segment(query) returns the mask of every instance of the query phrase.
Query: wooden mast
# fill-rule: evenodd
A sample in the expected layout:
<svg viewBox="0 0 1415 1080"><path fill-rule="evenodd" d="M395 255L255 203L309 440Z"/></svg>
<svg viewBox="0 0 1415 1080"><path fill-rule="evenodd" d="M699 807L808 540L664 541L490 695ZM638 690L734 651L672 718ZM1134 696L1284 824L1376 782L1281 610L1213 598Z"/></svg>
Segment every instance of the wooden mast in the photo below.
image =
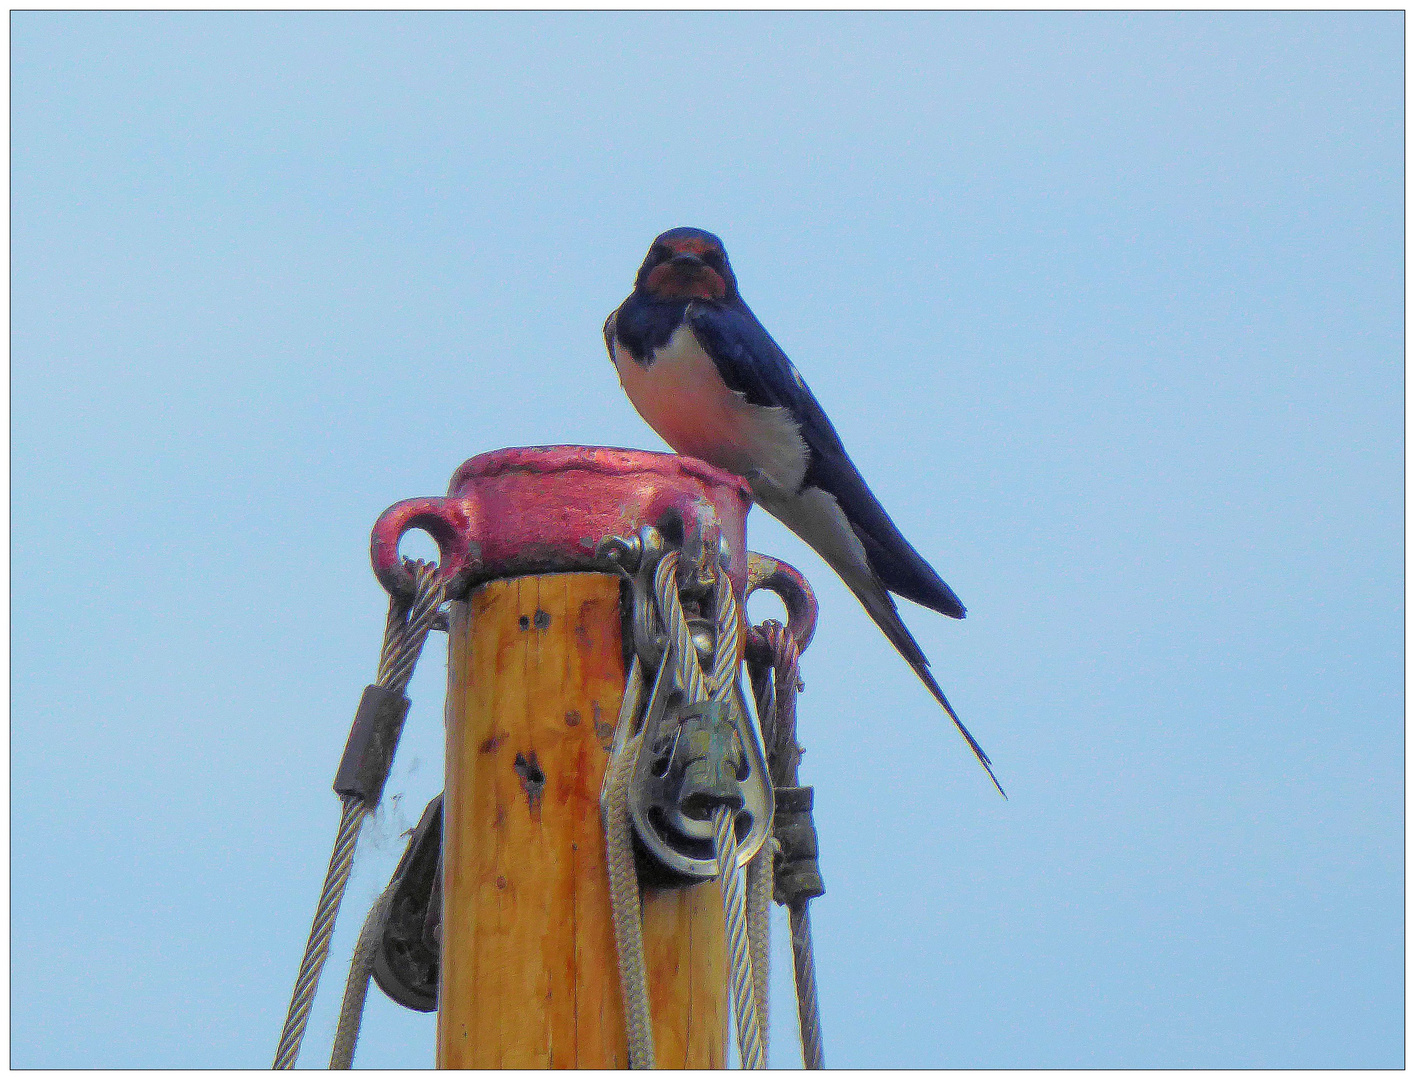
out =
<svg viewBox="0 0 1415 1080"><path fill-rule="evenodd" d="M569 572L487 582L454 609L449 660L442 956L437 1063L439 1068L625 1068L628 1063L598 799L624 683L617 576ZM726 963L720 895L711 883L686 890L658 890L645 895L645 942L658 1064L670 1068L723 1068L727 1036Z"/></svg>
<svg viewBox="0 0 1415 1080"><path fill-rule="evenodd" d="M603 572L592 551L604 536L634 536L643 525L677 521L687 533L722 533L731 552L730 574L741 598L746 576L745 517L750 497L741 481L695 461L662 454L578 447L508 449L470 460L455 473L448 497L408 500L389 509L374 530L374 564L386 586L398 588L397 540L410 528L423 528L437 538L455 601L450 633L437 1066L441 1068L624 1068L628 1063L598 797L626 677L620 578ZM727 962L720 888L713 882L689 889L644 890L644 931L657 1064L661 1068L723 1068L728 1054Z"/></svg>

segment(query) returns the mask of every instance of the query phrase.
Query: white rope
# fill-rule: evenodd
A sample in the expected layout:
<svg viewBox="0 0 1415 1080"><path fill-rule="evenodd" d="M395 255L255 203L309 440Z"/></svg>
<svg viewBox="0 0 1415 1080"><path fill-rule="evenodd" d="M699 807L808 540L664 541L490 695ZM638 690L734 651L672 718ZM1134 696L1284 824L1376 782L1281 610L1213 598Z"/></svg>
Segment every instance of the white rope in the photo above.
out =
<svg viewBox="0 0 1415 1080"><path fill-rule="evenodd" d="M329 1066L330 1071L351 1069L358 1038L374 961L385 916L392 902L395 884L392 881L371 907L359 935L351 962Z"/></svg>
<svg viewBox="0 0 1415 1080"><path fill-rule="evenodd" d="M757 853L748 864L746 875L746 926L751 956L755 995L764 1053L769 1056L769 985L770 963L770 911L774 886L774 863L776 840L769 836Z"/></svg>
<svg viewBox="0 0 1415 1080"><path fill-rule="evenodd" d="M653 1069L655 1062L646 959L644 951L641 900L634 854L628 795L633 768L644 733L629 736L644 691L641 662L635 656L628 679L601 796L601 813L606 835L606 849L612 917L625 1018L630 1069Z"/></svg>

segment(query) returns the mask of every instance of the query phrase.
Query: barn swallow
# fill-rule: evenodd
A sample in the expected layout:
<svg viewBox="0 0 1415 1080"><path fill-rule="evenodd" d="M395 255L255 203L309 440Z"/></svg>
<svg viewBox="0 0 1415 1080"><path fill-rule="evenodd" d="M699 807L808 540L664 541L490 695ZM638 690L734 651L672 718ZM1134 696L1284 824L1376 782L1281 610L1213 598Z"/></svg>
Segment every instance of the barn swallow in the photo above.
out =
<svg viewBox="0 0 1415 1080"><path fill-rule="evenodd" d="M605 343L626 393L642 417L678 453L698 458L746 479L757 502L817 551L839 575L952 719L1000 791L988 757L963 724L930 671L927 659L900 616L890 592L961 620L966 610L953 591L902 535L849 458L836 431L798 371L742 299L720 238L703 230L683 226L657 236L636 276L633 292L604 324Z"/></svg>

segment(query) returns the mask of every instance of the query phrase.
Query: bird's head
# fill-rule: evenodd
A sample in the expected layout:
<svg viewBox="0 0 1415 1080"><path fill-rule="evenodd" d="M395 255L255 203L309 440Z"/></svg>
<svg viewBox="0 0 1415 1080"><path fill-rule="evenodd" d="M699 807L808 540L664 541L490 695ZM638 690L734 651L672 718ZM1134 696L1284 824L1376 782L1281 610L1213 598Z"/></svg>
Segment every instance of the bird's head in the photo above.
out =
<svg viewBox="0 0 1415 1080"><path fill-rule="evenodd" d="M637 275L635 289L662 300L702 299L719 300L734 298L737 293L736 281L720 239L707 231L690 227L680 227L665 232L656 238Z"/></svg>

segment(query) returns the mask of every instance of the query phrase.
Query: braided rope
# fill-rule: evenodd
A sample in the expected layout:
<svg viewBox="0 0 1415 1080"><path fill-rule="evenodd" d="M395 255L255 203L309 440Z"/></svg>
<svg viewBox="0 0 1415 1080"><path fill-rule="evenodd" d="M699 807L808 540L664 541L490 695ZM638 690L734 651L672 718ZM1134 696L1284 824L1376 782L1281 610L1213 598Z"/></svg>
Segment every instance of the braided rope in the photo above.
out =
<svg viewBox="0 0 1415 1080"><path fill-rule="evenodd" d="M296 1063L323 967L326 961L337 915L350 876L357 839L363 822L374 809L353 796L343 798L340 825L274 1061L273 1069L292 1069ZM416 590L411 604L391 598L376 685L401 694L410 680L418 658L435 621L443 598L444 586L437 573L436 565L417 561L411 565Z"/></svg>
<svg viewBox="0 0 1415 1080"><path fill-rule="evenodd" d="M752 960L755 993L765 1054L769 1052L769 1029L770 925L770 911L774 888L774 868L776 841L774 837L769 836L748 864L746 874L746 905L747 931Z"/></svg>
<svg viewBox="0 0 1415 1080"><path fill-rule="evenodd" d="M644 688L641 661L635 657L630 673L616 729L601 806L606 835L607 868L610 887L611 913L625 1017L630 1069L654 1069L655 1059L641 909L641 896L633 846L628 792L644 732L628 737Z"/></svg>
<svg viewBox="0 0 1415 1080"><path fill-rule="evenodd" d="M354 949L329 1064L330 1071L351 1069L359 1034L375 957L385 916L391 905L395 889L395 883L391 882L371 908L362 927Z"/></svg>
<svg viewBox="0 0 1415 1080"><path fill-rule="evenodd" d="M618 954L621 989L624 1003L630 1069L652 1069L656 1068L641 907L641 897L633 847L628 800L628 791L633 765L642 737L641 733L625 747L624 766L616 765L610 796L610 814L607 822L608 872L610 881L612 918Z"/></svg>

